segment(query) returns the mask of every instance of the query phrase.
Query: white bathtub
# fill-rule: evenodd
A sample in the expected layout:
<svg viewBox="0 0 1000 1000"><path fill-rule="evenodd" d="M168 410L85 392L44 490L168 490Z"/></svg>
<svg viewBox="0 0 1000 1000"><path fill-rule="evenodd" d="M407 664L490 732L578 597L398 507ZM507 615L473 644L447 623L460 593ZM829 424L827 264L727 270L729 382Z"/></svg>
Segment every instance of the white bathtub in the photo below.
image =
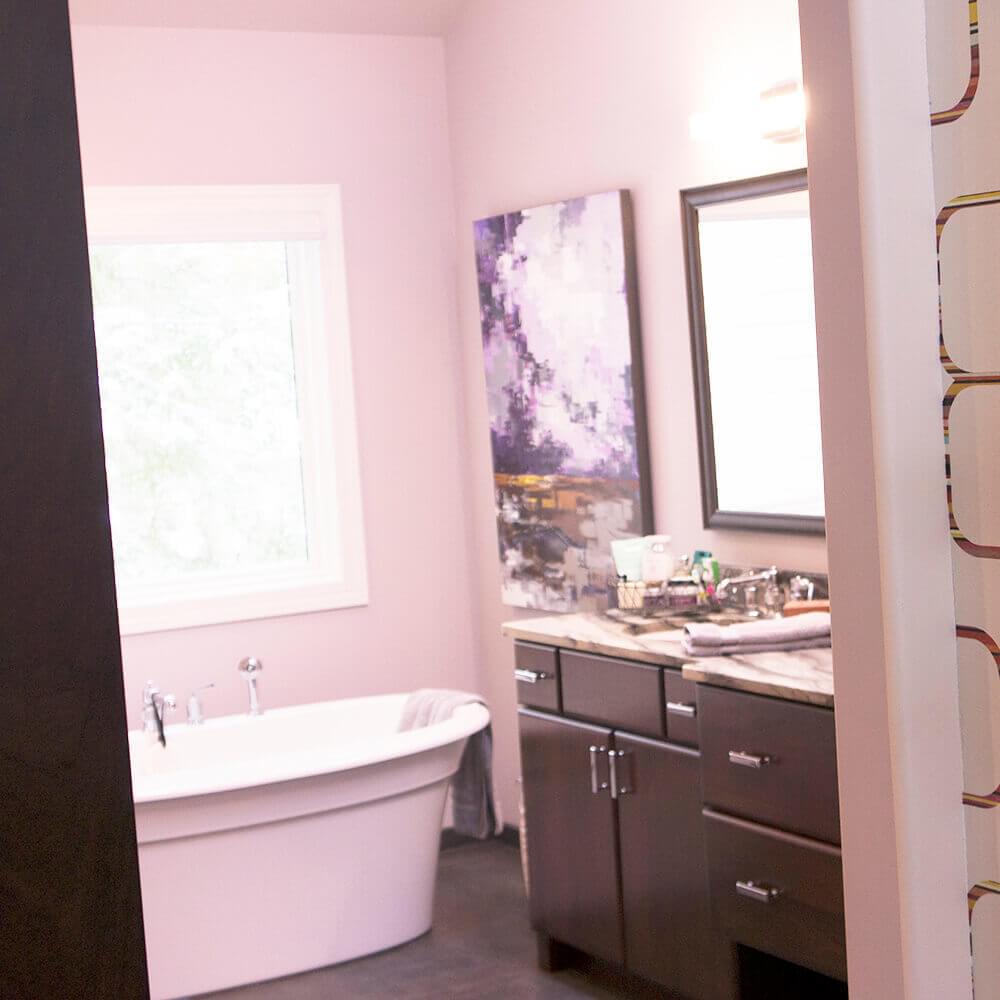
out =
<svg viewBox="0 0 1000 1000"><path fill-rule="evenodd" d="M166 727L166 749L140 731L129 733L146 940L153 1000L189 996L332 964L401 944L430 929L441 824L448 782L456 770L467 737L488 725L489 712L479 704L462 707L445 723L404 733L395 732L406 694L329 702L268 711L256 718L236 716Z"/></svg>

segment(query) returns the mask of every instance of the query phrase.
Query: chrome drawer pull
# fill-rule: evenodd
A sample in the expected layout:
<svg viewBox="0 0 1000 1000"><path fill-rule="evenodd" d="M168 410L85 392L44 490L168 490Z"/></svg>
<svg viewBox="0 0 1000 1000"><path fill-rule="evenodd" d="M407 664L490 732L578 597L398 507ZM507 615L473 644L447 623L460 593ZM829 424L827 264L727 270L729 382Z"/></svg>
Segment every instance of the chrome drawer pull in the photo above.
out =
<svg viewBox="0 0 1000 1000"><path fill-rule="evenodd" d="M608 782L600 782L597 771L597 766L598 756L607 752L607 748L603 746L590 745L589 750L589 756L591 787L592 794L596 795L609 787Z"/></svg>
<svg viewBox="0 0 1000 1000"><path fill-rule="evenodd" d="M743 881L739 880L735 885L737 894L761 903L767 904L778 898L783 893L780 889L760 884L752 880Z"/></svg>
<svg viewBox="0 0 1000 1000"><path fill-rule="evenodd" d="M666 710L668 714L673 714L693 719L696 715L696 704L667 701L666 706Z"/></svg>
<svg viewBox="0 0 1000 1000"><path fill-rule="evenodd" d="M612 799L616 799L622 795L628 794L631 790L627 785L619 783L617 762L626 755L627 751L619 750L608 750L609 767L610 789Z"/></svg>
<svg viewBox="0 0 1000 1000"><path fill-rule="evenodd" d="M534 684L543 681L553 679L554 675L544 671L536 671L520 668L514 670L515 679L520 682Z"/></svg>
<svg viewBox="0 0 1000 1000"><path fill-rule="evenodd" d="M743 751L730 750L728 754L728 759L731 764L754 769L759 769L771 762L770 756L766 755L756 755Z"/></svg>

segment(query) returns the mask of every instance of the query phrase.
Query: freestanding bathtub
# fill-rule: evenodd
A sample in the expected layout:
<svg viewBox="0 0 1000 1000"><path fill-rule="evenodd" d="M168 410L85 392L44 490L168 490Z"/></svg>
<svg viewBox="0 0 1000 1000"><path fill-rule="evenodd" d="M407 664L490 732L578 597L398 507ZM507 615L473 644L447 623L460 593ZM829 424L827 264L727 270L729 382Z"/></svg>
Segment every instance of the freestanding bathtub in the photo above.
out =
<svg viewBox="0 0 1000 1000"><path fill-rule="evenodd" d="M488 709L476 703L461 707L448 722L404 733L396 732L406 694L328 702L268 711L257 717L238 716L166 727L166 749L144 732L129 733L146 940L153 1000L190 996L348 960L409 941L430 929L441 824L449 779L456 771L467 737L489 724Z"/></svg>

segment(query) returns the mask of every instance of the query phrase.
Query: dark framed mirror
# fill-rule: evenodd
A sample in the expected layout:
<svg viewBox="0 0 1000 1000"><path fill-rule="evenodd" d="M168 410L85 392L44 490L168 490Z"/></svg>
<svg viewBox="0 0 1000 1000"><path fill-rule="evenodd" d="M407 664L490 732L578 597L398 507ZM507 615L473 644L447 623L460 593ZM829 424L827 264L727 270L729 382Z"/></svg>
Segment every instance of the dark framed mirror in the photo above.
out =
<svg viewBox="0 0 1000 1000"><path fill-rule="evenodd" d="M704 527L821 534L825 532L818 386L807 175L805 169L681 191L699 447Z"/></svg>

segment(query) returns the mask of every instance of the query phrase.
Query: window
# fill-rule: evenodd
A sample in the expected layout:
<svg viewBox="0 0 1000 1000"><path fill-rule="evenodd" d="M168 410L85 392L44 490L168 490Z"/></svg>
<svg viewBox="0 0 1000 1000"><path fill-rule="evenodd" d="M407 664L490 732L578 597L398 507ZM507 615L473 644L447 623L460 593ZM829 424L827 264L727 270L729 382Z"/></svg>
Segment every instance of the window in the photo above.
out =
<svg viewBox="0 0 1000 1000"><path fill-rule="evenodd" d="M332 187L258 188L92 188L87 191L88 226L111 519L122 633L127 634L365 604L367 591L338 192Z"/></svg>

